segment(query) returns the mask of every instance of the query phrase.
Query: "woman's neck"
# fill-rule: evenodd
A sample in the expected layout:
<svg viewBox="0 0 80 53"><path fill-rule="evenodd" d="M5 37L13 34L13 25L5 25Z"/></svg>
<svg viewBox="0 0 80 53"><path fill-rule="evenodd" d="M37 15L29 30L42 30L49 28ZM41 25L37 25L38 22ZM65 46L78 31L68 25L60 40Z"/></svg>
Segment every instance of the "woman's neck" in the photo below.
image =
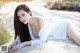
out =
<svg viewBox="0 0 80 53"><path fill-rule="evenodd" d="M34 21L34 19L35 18L31 17L30 16L28 24L32 25Z"/></svg>

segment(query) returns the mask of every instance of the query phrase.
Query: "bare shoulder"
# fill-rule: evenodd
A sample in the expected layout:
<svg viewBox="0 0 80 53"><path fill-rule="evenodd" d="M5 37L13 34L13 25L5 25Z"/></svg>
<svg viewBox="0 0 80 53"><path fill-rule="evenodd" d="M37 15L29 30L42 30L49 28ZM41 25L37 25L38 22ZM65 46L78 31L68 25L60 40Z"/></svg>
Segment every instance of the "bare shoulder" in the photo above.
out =
<svg viewBox="0 0 80 53"><path fill-rule="evenodd" d="M32 17L39 21L43 21L44 20L40 17Z"/></svg>
<svg viewBox="0 0 80 53"><path fill-rule="evenodd" d="M45 21L45 19L41 17L35 17L37 20L40 27L40 28L44 25Z"/></svg>

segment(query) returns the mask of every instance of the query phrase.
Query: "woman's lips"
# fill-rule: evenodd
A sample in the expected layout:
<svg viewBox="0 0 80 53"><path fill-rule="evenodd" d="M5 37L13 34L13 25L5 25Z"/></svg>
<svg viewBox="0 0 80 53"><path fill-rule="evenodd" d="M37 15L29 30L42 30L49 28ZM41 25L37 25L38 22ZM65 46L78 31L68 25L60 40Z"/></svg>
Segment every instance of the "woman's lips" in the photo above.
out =
<svg viewBox="0 0 80 53"><path fill-rule="evenodd" d="M26 24L26 21L23 21L24 24Z"/></svg>
<svg viewBox="0 0 80 53"><path fill-rule="evenodd" d="M25 23L25 21L21 21L24 23Z"/></svg>

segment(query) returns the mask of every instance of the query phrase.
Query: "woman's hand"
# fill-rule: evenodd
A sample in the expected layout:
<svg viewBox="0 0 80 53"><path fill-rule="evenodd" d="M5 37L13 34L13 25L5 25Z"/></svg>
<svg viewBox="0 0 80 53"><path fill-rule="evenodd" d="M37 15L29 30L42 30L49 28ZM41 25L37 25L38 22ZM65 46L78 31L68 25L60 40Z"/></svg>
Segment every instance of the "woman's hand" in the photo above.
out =
<svg viewBox="0 0 80 53"><path fill-rule="evenodd" d="M15 40L8 46L8 50L12 49L16 44L16 40Z"/></svg>
<svg viewBox="0 0 80 53"><path fill-rule="evenodd" d="M18 44L13 47L10 51L11 52L17 51L18 50L25 46L25 44L23 43L19 44Z"/></svg>
<svg viewBox="0 0 80 53"><path fill-rule="evenodd" d="M10 51L16 44L16 40L14 40L8 47L8 52L10 53Z"/></svg>

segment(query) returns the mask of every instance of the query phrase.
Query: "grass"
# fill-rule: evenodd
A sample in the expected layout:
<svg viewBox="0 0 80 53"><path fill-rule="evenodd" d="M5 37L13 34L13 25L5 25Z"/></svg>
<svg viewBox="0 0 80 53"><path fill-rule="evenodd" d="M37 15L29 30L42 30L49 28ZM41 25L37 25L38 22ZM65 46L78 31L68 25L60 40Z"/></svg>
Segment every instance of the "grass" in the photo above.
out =
<svg viewBox="0 0 80 53"><path fill-rule="evenodd" d="M30 1L32 0L0 0L0 8L1 10L1 6L5 4L6 3L13 2L11 1L17 2L21 2Z"/></svg>
<svg viewBox="0 0 80 53"><path fill-rule="evenodd" d="M6 3L4 3L4 2L0 1L0 6Z"/></svg>
<svg viewBox="0 0 80 53"><path fill-rule="evenodd" d="M14 1L15 2L22 2L29 1L33 1L31 0L4 0L0 1L1 2L5 2L5 3Z"/></svg>
<svg viewBox="0 0 80 53"><path fill-rule="evenodd" d="M76 2L80 2L80 0L63 0L65 1Z"/></svg>
<svg viewBox="0 0 80 53"><path fill-rule="evenodd" d="M59 2L61 1L54 3L54 5L49 9L54 10L52 9L59 10L65 10L72 11L76 11L80 12L80 6L79 8L80 0L62 0L64 1Z"/></svg>
<svg viewBox="0 0 80 53"><path fill-rule="evenodd" d="M6 3L14 1L15 2L22 2L29 1L33 1L31 0L0 0L0 6L5 4Z"/></svg>
<svg viewBox="0 0 80 53"><path fill-rule="evenodd" d="M7 43L11 40L11 36L9 32L1 25L0 26L0 45L6 44Z"/></svg>
<svg viewBox="0 0 80 53"><path fill-rule="evenodd" d="M17 2L22 2L29 1L33 1L31 0L0 0L0 6L8 2L14 1ZM65 3L66 1L73 2L80 2L80 0L63 0Z"/></svg>

